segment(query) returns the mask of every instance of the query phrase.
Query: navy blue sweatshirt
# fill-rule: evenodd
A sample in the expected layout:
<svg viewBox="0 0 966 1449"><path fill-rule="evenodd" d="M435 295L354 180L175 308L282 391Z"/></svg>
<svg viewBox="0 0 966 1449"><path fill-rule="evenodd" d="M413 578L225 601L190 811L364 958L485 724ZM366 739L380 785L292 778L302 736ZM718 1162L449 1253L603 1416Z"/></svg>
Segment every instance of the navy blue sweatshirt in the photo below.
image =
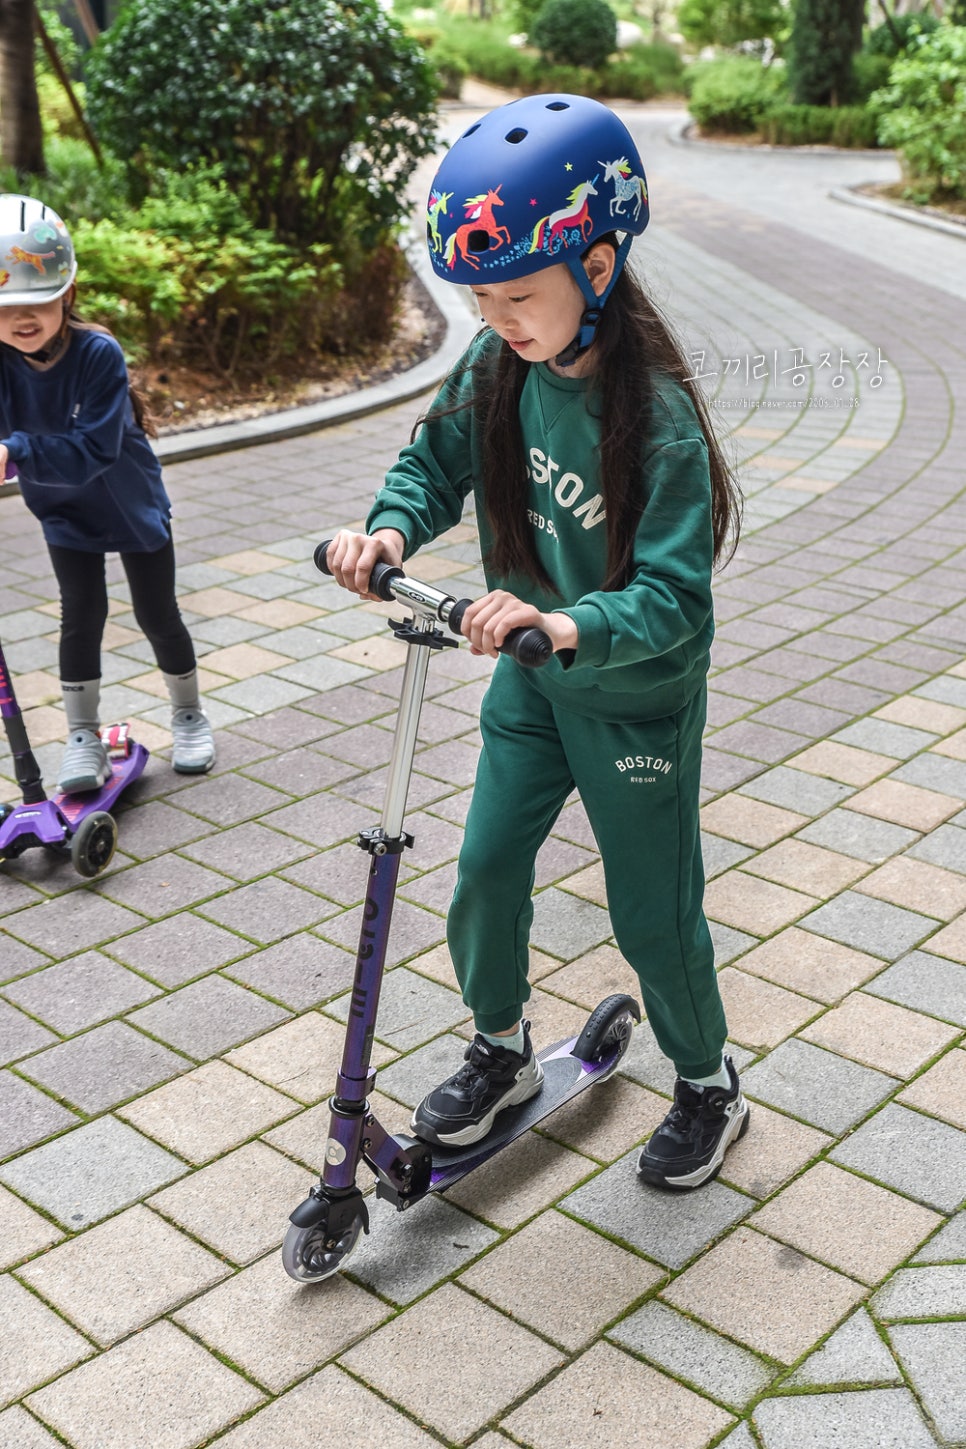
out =
<svg viewBox="0 0 966 1449"><path fill-rule="evenodd" d="M41 523L47 543L88 552L153 552L167 543L170 503L162 483L160 463L133 415L126 364L119 344L109 333L70 328L68 350L48 369L37 369L12 347L0 348L0 438L17 468L23 500Z"/></svg>

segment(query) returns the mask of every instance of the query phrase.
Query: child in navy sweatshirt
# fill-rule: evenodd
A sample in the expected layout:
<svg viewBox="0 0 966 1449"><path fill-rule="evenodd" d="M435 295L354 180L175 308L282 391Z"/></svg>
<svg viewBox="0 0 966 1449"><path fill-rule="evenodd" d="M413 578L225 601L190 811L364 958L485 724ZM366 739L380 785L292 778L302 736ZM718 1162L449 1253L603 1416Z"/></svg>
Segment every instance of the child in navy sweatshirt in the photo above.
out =
<svg viewBox="0 0 966 1449"><path fill-rule="evenodd" d="M211 769L216 755L211 727L200 702L194 649L175 598L175 559L170 526L170 503L162 482L160 465L146 437L144 405L131 388L121 346L107 330L80 322L73 313L76 267L73 244L61 218L37 199L5 193L0 196L0 473L16 471L24 501L41 523L61 595L60 675L69 734L57 786L70 794L98 789L110 776L111 768L98 732L102 636L108 613L105 554L119 552L129 584L135 616L153 649L172 701L173 769L185 773L203 773Z"/></svg>

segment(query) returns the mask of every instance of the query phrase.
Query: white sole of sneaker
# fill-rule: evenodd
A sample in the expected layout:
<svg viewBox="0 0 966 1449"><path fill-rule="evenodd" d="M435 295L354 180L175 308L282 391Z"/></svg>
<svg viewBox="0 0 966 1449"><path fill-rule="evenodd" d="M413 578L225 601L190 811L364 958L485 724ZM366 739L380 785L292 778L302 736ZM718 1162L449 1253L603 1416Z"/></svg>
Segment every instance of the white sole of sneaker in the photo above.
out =
<svg viewBox="0 0 966 1449"><path fill-rule="evenodd" d="M491 1130L498 1113L512 1106L518 1105L536 1095L543 1085L544 1075L540 1062L536 1061L538 1076L519 1083L478 1122L456 1133L438 1133L417 1120L417 1113L413 1117L409 1129L421 1139L442 1147L459 1147L471 1145L487 1136Z"/></svg>
<svg viewBox="0 0 966 1449"><path fill-rule="evenodd" d="M676 1190L685 1190L699 1187L717 1175L723 1163L725 1154L729 1146L743 1137L750 1123L750 1112L747 1102L742 1098L740 1108L730 1120L727 1130L723 1133L713 1158L691 1173L672 1177L656 1170L650 1174L647 1169L638 1168L638 1174L646 1182Z"/></svg>

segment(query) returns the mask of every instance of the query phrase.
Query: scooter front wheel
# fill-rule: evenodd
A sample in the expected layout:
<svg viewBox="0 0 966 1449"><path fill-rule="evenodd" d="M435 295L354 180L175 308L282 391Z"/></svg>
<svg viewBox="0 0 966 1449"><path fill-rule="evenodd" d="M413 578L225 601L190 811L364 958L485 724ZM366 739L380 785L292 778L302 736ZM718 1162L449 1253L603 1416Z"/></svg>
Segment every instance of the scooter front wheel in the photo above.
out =
<svg viewBox="0 0 966 1449"><path fill-rule="evenodd" d="M365 1225L361 1216L356 1216L337 1240L329 1237L323 1223L301 1228L293 1224L287 1230L282 1247L282 1260L284 1269L291 1278L301 1283L318 1282L333 1275L340 1270L356 1247Z"/></svg>
<svg viewBox="0 0 966 1449"><path fill-rule="evenodd" d="M105 811L96 811L83 819L71 840L70 849L72 865L79 874L89 878L95 877L108 865L114 853L118 837L117 825L113 817Z"/></svg>

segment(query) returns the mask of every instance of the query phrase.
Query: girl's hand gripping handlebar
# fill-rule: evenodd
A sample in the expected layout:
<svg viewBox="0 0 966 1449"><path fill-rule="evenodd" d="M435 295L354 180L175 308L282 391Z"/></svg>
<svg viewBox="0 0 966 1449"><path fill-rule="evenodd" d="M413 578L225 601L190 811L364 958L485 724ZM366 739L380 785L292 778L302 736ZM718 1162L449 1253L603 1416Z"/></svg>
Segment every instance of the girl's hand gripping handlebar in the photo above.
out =
<svg viewBox="0 0 966 1449"><path fill-rule="evenodd" d="M399 601L425 616L435 617L448 626L452 633L460 635L463 616L472 601L468 599L461 600L408 576L400 567L376 561L370 575L369 590L385 602ZM529 667L539 667L545 664L553 653L552 642L544 630L536 627L523 627L509 631L498 652L509 655L519 664ZM332 576L325 559L331 538L319 544L314 553L315 566L323 573Z"/></svg>

